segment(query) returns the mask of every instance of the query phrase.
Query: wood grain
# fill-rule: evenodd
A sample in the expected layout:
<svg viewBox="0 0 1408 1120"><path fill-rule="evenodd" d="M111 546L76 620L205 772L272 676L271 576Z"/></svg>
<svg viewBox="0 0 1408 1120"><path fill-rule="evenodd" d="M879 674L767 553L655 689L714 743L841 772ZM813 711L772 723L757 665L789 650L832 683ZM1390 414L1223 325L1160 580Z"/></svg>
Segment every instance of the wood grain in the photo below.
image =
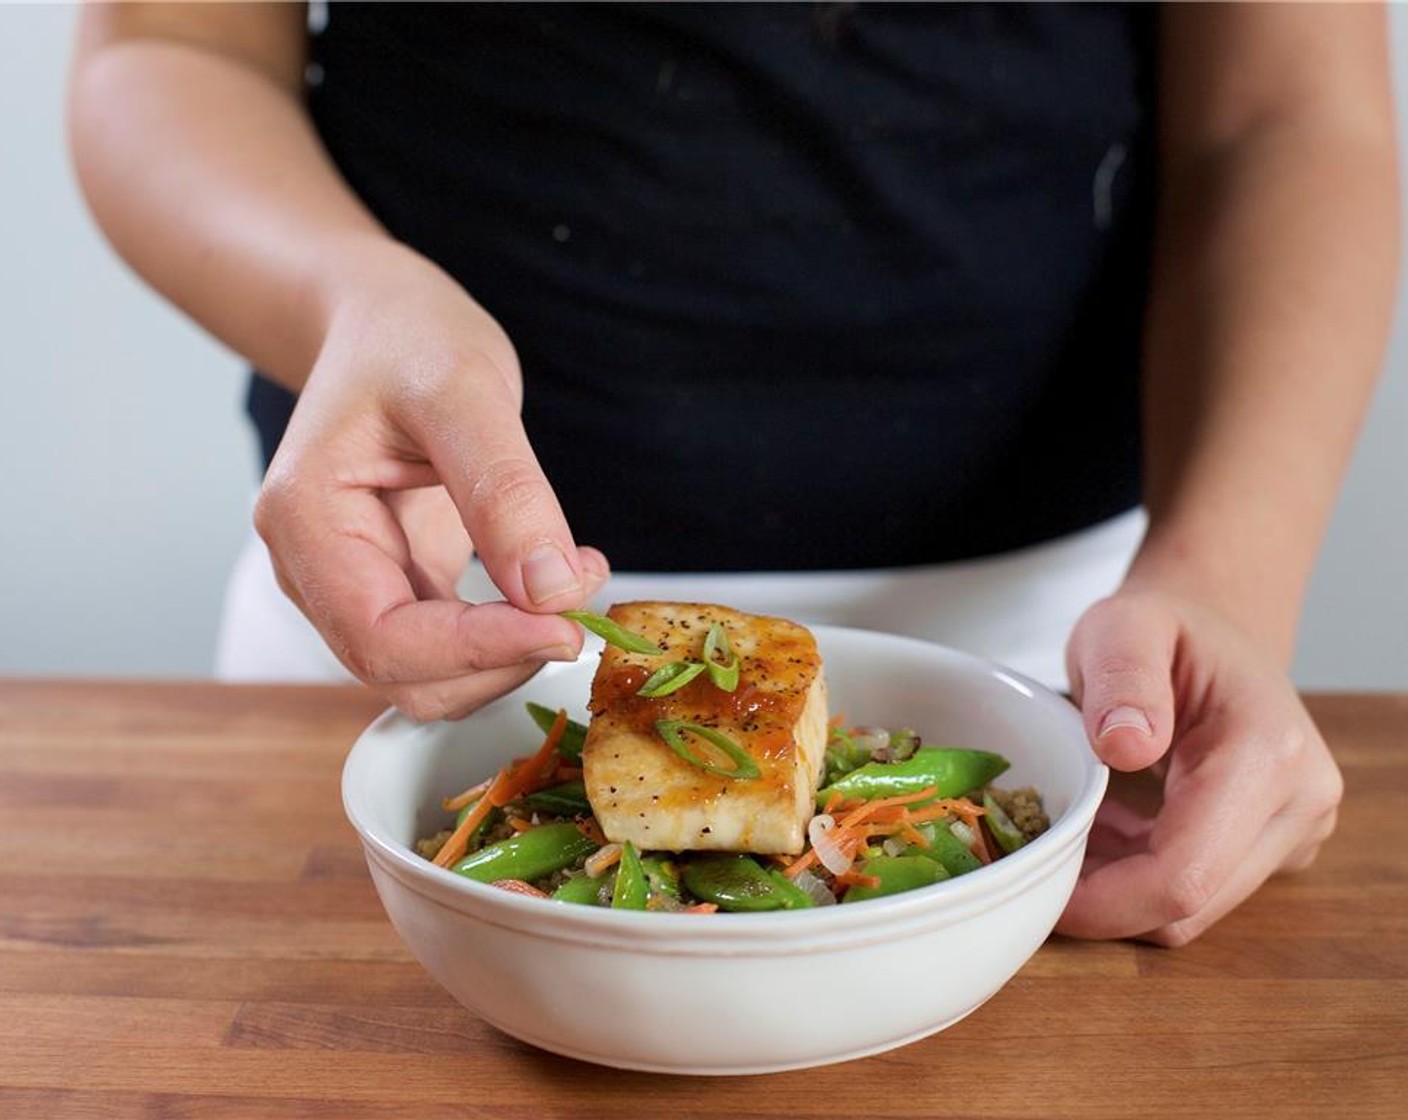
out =
<svg viewBox="0 0 1408 1120"><path fill-rule="evenodd" d="M1347 776L1341 828L1310 872L1275 880L1199 942L1178 951L1053 939L987 1007L943 1034L887 1055L815 1071L731 1080L699 1080L609 1071L538 1052L502 1035L451 1001L410 959L385 920L340 807L337 778L346 749L380 705L354 689L75 682L0 682L0 1118L435 1119L439 1118L836 1117L1297 1117L1349 1110L1358 1118L1408 1117L1408 697L1335 695L1309 701Z"/></svg>

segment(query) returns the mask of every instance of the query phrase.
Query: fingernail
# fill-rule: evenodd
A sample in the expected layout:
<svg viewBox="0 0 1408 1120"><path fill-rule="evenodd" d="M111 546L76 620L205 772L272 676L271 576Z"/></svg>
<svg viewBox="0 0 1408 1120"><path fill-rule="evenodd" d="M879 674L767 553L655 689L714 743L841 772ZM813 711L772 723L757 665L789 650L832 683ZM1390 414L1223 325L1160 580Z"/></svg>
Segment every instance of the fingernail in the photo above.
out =
<svg viewBox="0 0 1408 1120"><path fill-rule="evenodd" d="M558 644L540 648L527 655L523 660L527 662L544 662L548 661L569 662L575 661L578 655L569 646Z"/></svg>
<svg viewBox="0 0 1408 1120"><path fill-rule="evenodd" d="M522 576L525 589L531 601L536 605L567 592L579 590L581 586L580 579L571 567L562 551L553 545L543 545L530 554L522 564Z"/></svg>
<svg viewBox="0 0 1408 1120"><path fill-rule="evenodd" d="M605 582L609 575L609 569L597 565L592 563L589 563L584 566L584 573L587 579L588 583L594 586L598 586Z"/></svg>
<svg viewBox="0 0 1408 1120"><path fill-rule="evenodd" d="M1116 730L1129 728L1135 730L1146 736L1152 736L1152 727L1148 717L1143 711L1131 706L1118 706L1106 713L1098 731L1098 738L1102 738Z"/></svg>

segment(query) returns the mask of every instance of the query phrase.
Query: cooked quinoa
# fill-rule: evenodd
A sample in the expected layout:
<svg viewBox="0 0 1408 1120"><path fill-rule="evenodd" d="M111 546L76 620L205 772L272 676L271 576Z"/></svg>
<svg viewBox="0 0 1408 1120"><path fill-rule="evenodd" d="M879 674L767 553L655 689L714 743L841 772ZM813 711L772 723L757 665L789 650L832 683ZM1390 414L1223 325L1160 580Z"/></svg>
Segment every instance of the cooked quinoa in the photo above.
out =
<svg viewBox="0 0 1408 1120"><path fill-rule="evenodd" d="M438 853L440 849L452 834L452 830L447 828L441 830L431 837L419 839L415 842L415 850L423 859L432 860Z"/></svg>
<svg viewBox="0 0 1408 1120"><path fill-rule="evenodd" d="M1034 788L1029 786L1008 791L989 786L989 791L1014 823L1029 841L1047 831L1050 826L1049 818L1044 810L1040 796Z"/></svg>

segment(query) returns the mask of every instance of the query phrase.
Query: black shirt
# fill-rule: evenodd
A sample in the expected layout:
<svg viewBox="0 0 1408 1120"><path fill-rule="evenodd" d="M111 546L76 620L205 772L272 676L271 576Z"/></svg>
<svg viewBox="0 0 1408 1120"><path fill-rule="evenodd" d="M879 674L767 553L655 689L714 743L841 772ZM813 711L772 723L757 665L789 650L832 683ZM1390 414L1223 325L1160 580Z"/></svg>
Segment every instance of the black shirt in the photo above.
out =
<svg viewBox="0 0 1408 1120"><path fill-rule="evenodd" d="M1138 499L1137 365L1151 226L1153 15L1116 5L334 5L314 42L307 104L340 171L393 234L441 264L502 323L522 358L527 431L580 541L601 546L619 570L739 570L853 568L936 562L1006 550L1070 532L1130 508ZM293 402L288 394L256 378L250 406L271 455Z"/></svg>

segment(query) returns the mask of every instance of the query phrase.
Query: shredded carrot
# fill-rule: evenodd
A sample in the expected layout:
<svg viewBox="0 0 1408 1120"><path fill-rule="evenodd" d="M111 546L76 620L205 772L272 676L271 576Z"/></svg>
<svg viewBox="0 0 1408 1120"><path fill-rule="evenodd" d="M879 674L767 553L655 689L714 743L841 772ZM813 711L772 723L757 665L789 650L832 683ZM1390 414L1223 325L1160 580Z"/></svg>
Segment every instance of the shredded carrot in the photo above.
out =
<svg viewBox="0 0 1408 1120"><path fill-rule="evenodd" d="M442 808L448 811L455 812L474 801L486 791L494 779L490 778L475 784L456 796L442 800Z"/></svg>
<svg viewBox="0 0 1408 1120"><path fill-rule="evenodd" d="M907 820L912 824L922 823L946 818L951 815L950 811L939 804L934 804L907 810Z"/></svg>
<svg viewBox="0 0 1408 1120"><path fill-rule="evenodd" d="M599 846L604 846L608 842L603 831L594 816L588 816L575 821L577 828L588 838Z"/></svg>
<svg viewBox="0 0 1408 1120"><path fill-rule="evenodd" d="M534 827L533 823L527 819L516 817L509 818L508 824L518 833L524 832Z"/></svg>
<svg viewBox="0 0 1408 1120"><path fill-rule="evenodd" d="M911 823L904 822L898 834L909 843L920 848L927 848L931 846L929 840L922 834L915 829Z"/></svg>
<svg viewBox="0 0 1408 1120"><path fill-rule="evenodd" d="M813 849L809 849L806 853L783 869L783 873L789 878L795 878L800 872L818 862Z"/></svg>
<svg viewBox="0 0 1408 1120"><path fill-rule="evenodd" d="M682 913L709 914L715 913L719 908L717 904L710 902L700 902L685 908L681 911Z"/></svg>
<svg viewBox="0 0 1408 1120"><path fill-rule="evenodd" d="M867 875L853 870L849 870L835 877L835 886L842 887L859 886L869 888L879 887L880 883L879 876Z"/></svg>
<svg viewBox="0 0 1408 1120"><path fill-rule="evenodd" d="M810 848L799 857L783 869L783 874L789 878L795 878L800 872L817 863L819 859L814 848Z"/></svg>
<svg viewBox="0 0 1408 1120"><path fill-rule="evenodd" d="M559 765L556 770L555 778L565 781L577 779L582 777L583 771L581 767L563 765Z"/></svg>
<svg viewBox="0 0 1408 1120"><path fill-rule="evenodd" d="M859 802L855 806L847 816L861 815L855 819L862 819L875 811L898 806L910 805L934 797L937 793L937 787L932 785L915 792Z"/></svg>
<svg viewBox="0 0 1408 1120"><path fill-rule="evenodd" d="M546 776L552 769L557 748L567 725L566 709L560 709L540 749L514 769L512 783L513 791L508 801L540 788Z"/></svg>
<svg viewBox="0 0 1408 1120"><path fill-rule="evenodd" d="M955 814L975 825L983 809L965 798L937 800L929 804L917 804L935 796L938 787L930 786L920 791L867 801L849 801L833 804L836 798L829 799L827 808L838 813L831 837L840 852L851 859L874 837L899 835L912 842L927 846L913 825ZM791 878L820 860L813 847L784 867L784 874Z"/></svg>
<svg viewBox="0 0 1408 1120"><path fill-rule="evenodd" d="M494 777L485 793L470 810L433 859L436 866L447 867L463 857L468 847L469 838L478 826L497 805L505 803L509 798L502 795L509 785L509 767L505 767Z"/></svg>
<svg viewBox="0 0 1408 1120"><path fill-rule="evenodd" d="M493 808L500 807L534 789L551 767L553 756L567 725L566 709L560 709L542 745L536 753L519 763L504 767L493 778L482 795L438 852L433 861L437 866L447 867L464 856L470 836Z"/></svg>
<svg viewBox="0 0 1408 1120"><path fill-rule="evenodd" d="M986 809L966 798L956 798L954 799L942 799L936 803L940 807L976 825L976 820L986 814Z"/></svg>
<svg viewBox="0 0 1408 1120"><path fill-rule="evenodd" d="M838 791L833 791L828 798L822 811L830 815L844 800L843 795Z"/></svg>
<svg viewBox="0 0 1408 1120"><path fill-rule="evenodd" d="M547 893L525 881L517 879L504 879L491 882L492 886L509 892L537 898L549 898Z"/></svg>

